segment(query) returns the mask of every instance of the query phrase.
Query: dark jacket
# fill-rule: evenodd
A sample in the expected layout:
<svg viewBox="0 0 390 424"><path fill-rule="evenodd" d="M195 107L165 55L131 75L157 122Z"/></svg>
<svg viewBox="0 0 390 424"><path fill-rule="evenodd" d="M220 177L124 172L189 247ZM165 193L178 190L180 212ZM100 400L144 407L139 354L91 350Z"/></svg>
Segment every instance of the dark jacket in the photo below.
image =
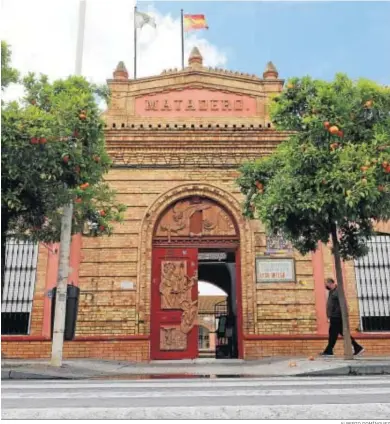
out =
<svg viewBox="0 0 390 424"><path fill-rule="evenodd" d="M329 291L329 294L327 302L327 316L329 319L332 318L341 318L341 312L337 288L333 290Z"/></svg>

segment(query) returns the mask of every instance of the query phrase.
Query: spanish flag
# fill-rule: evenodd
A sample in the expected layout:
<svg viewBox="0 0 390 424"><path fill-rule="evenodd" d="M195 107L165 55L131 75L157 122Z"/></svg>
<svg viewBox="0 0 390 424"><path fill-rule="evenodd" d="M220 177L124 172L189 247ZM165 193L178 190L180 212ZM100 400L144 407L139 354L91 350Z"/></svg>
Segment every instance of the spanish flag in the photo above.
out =
<svg viewBox="0 0 390 424"><path fill-rule="evenodd" d="M202 29L208 29L208 26L204 15L203 14L199 14L193 15L188 14L184 15L184 27L185 31L195 30Z"/></svg>

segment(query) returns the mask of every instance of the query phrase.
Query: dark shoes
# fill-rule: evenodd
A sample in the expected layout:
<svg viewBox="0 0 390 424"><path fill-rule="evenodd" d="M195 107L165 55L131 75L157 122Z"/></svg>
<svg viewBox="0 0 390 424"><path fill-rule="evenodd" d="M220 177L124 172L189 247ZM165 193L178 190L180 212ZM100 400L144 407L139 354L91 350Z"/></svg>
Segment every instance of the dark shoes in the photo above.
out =
<svg viewBox="0 0 390 424"><path fill-rule="evenodd" d="M365 349L361 346L355 350L354 355L355 356L359 356L364 353ZM330 357L334 356L333 353L323 352L320 355L320 356L325 357Z"/></svg>
<svg viewBox="0 0 390 424"><path fill-rule="evenodd" d="M354 355L354 356L358 356L364 353L365 349L361 346L355 350Z"/></svg>

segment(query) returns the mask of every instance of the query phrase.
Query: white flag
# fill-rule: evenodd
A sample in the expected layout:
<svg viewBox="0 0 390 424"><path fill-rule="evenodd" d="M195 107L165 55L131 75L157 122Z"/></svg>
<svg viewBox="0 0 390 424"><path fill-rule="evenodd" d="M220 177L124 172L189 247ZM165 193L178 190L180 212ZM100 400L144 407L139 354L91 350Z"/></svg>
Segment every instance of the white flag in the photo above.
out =
<svg viewBox="0 0 390 424"><path fill-rule="evenodd" d="M135 27L140 29L145 25L150 25L155 28L156 28L156 26L155 19L151 16L147 14L142 12L136 11L135 14Z"/></svg>

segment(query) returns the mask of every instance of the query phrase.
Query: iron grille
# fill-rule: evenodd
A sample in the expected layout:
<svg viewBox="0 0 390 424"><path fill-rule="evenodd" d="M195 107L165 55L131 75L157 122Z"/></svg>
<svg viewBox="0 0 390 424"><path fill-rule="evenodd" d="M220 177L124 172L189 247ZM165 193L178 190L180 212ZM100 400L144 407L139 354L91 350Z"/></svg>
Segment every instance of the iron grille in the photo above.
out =
<svg viewBox="0 0 390 424"><path fill-rule="evenodd" d="M36 277L38 253L38 244L30 242L21 241L13 239L9 239L6 243L4 278L4 283L2 286L2 298L1 333L5 335L25 334L29 334L30 321Z"/></svg>
<svg viewBox="0 0 390 424"><path fill-rule="evenodd" d="M390 331L390 235L378 235L368 240L368 248L369 250L367 255L355 261L355 270L360 313L360 325L362 331Z"/></svg>

